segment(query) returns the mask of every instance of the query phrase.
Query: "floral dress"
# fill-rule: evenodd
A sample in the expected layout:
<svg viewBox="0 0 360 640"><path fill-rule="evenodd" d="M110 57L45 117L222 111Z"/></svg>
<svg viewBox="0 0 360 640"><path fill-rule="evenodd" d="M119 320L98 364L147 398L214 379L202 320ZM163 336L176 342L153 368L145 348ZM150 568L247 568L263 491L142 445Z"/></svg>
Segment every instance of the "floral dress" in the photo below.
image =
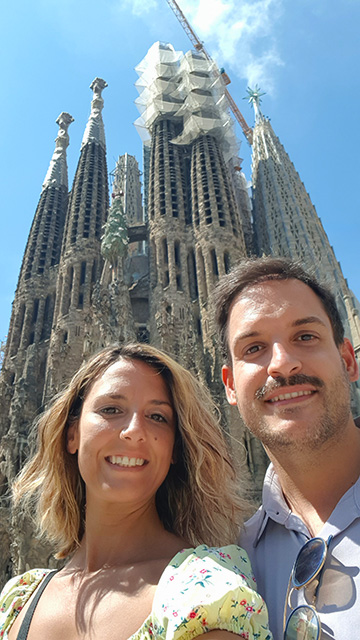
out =
<svg viewBox="0 0 360 640"><path fill-rule="evenodd" d="M268 618L266 606L262 598L255 590L256 584L246 551L234 545L221 548L210 548L203 545L193 549L185 549L176 554L164 570L156 589L151 613L139 629L131 636L130 640L189 640L208 631L216 629L228 630L247 640L273 640L268 627ZM5 639L15 619L31 595L50 571L45 569L34 569L14 578L7 583L0 597L0 638Z"/></svg>

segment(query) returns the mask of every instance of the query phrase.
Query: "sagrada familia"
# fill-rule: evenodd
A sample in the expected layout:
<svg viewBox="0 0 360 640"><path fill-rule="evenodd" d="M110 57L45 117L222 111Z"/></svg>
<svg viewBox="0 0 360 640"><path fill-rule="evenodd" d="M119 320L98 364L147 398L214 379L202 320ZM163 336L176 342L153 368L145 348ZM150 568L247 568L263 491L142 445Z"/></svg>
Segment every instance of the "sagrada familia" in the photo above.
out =
<svg viewBox="0 0 360 640"><path fill-rule="evenodd" d="M110 206L104 125L102 117L104 80L96 78L91 85L93 96L76 172L70 193L68 187L66 152L69 143L68 128L74 118L63 112L56 121L59 129L24 254L13 306L0 382L0 583L29 566L52 566L51 550L37 540L29 522L11 508L8 489L29 454L31 424L53 395L58 392L87 357L107 344L134 340L147 341L170 353L205 382L219 405L234 453L253 486L254 498L258 497L267 461L261 446L251 435L225 401L220 377L221 357L214 328L212 294L217 281L243 256L270 254L297 258L332 288L349 336L360 359L360 306L349 289L320 220L300 177L267 118L261 113L259 91L250 92L256 120L252 133L252 198L248 194L247 182L241 170L233 124L224 95L224 83L214 64L200 52L179 53L169 44L155 43L137 68L140 118L135 122L143 138L143 199L141 195L140 171L134 155L120 156L113 174ZM360 389L354 386L352 398L354 414L360 414Z"/></svg>

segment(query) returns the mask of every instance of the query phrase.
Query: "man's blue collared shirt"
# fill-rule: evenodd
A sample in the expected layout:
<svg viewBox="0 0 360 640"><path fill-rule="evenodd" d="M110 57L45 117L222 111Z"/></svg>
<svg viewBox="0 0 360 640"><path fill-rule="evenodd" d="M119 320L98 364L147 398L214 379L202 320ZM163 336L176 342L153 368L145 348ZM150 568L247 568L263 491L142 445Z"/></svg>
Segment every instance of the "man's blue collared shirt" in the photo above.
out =
<svg viewBox="0 0 360 640"><path fill-rule="evenodd" d="M293 564L300 548L311 536L306 526L299 517L291 512L284 498L278 478L271 464L265 476L263 491L263 504L246 525L240 536L239 544L248 552L257 581L259 593L265 598L269 611L270 627L275 640L281 640L283 636L283 613L288 583ZM327 541L332 536L316 600L316 608L320 616L322 625L322 639L353 640L360 637L360 597L357 603L357 597L360 591L360 479L343 495L326 523L317 535ZM293 609L300 604L311 603L313 588L310 584L306 594L304 589L292 592L290 601Z"/></svg>

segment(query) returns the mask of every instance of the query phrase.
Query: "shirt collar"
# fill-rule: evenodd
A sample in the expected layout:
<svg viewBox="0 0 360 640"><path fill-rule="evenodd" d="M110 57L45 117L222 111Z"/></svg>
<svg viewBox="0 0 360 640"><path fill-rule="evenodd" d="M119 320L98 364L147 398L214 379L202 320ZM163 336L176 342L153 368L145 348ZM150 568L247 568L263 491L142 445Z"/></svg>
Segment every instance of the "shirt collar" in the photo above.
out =
<svg viewBox="0 0 360 640"><path fill-rule="evenodd" d="M309 531L299 516L292 513L284 497L279 479L271 462L265 474L262 495L262 504L257 514L258 523L257 532L254 541L254 547L257 545L270 519L282 525L286 528L304 534L307 538L311 538ZM326 528L326 535L330 535L334 536L349 526L356 518L360 517L360 475L357 481L342 497L336 506L324 528Z"/></svg>

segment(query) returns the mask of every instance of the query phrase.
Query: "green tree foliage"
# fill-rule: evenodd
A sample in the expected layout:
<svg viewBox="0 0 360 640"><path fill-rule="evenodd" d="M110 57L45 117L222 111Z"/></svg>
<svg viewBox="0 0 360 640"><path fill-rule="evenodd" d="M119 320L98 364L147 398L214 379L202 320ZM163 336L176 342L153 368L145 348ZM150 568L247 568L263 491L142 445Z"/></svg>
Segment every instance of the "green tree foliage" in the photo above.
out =
<svg viewBox="0 0 360 640"><path fill-rule="evenodd" d="M101 252L104 258L109 261L110 265L114 268L118 263L119 260L127 255L127 250L129 241L128 238L127 229L121 196L116 196L114 199L110 209L108 219L104 227L104 233L102 237Z"/></svg>

